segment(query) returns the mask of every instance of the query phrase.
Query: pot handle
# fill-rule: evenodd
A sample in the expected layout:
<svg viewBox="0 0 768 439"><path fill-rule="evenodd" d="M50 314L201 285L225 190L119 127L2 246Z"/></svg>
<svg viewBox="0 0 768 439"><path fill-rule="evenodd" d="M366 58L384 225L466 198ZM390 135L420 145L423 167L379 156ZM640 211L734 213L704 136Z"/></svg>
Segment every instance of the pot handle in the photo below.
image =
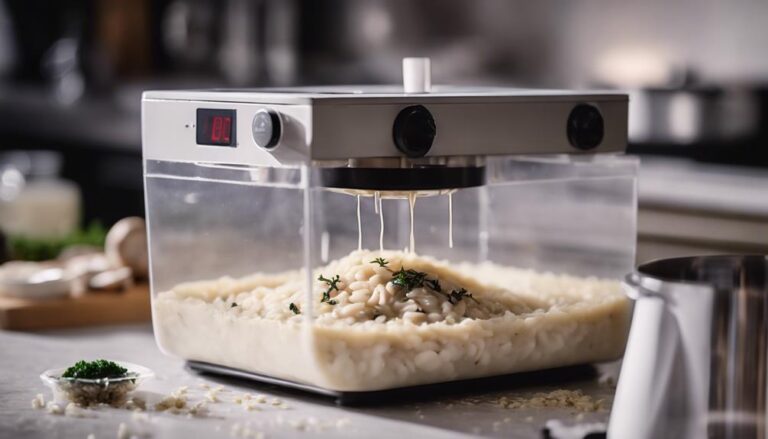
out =
<svg viewBox="0 0 768 439"><path fill-rule="evenodd" d="M638 291L639 285L624 284L626 288L634 291L630 296L636 299L632 322L608 428L608 438L639 439L665 437L665 408L666 395L670 385L676 352L679 342L679 335L675 319L668 309L664 299L660 296Z"/></svg>

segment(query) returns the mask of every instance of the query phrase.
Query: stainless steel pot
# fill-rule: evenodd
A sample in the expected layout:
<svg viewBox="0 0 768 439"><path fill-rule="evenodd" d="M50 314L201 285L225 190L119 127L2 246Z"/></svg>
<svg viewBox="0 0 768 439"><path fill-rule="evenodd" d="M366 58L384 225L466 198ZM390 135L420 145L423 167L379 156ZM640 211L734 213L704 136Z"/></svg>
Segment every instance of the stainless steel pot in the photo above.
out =
<svg viewBox="0 0 768 439"><path fill-rule="evenodd" d="M713 256L667 259L644 264L626 278L625 287L629 295L636 300L633 320L607 433L610 438L766 438L766 346L768 326L768 256L749 256Z"/></svg>

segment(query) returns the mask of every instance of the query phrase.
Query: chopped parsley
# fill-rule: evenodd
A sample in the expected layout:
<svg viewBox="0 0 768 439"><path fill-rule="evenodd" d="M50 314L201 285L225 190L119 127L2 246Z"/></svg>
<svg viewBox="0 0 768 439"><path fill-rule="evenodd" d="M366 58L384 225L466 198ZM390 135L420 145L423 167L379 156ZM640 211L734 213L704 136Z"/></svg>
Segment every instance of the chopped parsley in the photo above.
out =
<svg viewBox="0 0 768 439"><path fill-rule="evenodd" d="M293 303L290 303L289 306L289 310L293 312L293 313L297 315L301 313L301 312L297 305Z"/></svg>
<svg viewBox="0 0 768 439"><path fill-rule="evenodd" d="M66 369L62 376L63 378L84 379L120 378L127 375L128 370L114 362L102 359L92 361L79 361L72 366Z"/></svg>
<svg viewBox="0 0 768 439"><path fill-rule="evenodd" d="M389 262L385 259L381 257L378 257L371 261L370 262L370 263L379 265L379 267L385 268L389 268L387 266Z"/></svg>
<svg viewBox="0 0 768 439"><path fill-rule="evenodd" d="M322 275L319 275L318 280L327 284L328 288L323 294L321 301L322 304L324 302L334 306L337 302L330 297L330 293L335 290L338 292L338 284L340 281L340 276L336 275L330 279L326 278Z"/></svg>

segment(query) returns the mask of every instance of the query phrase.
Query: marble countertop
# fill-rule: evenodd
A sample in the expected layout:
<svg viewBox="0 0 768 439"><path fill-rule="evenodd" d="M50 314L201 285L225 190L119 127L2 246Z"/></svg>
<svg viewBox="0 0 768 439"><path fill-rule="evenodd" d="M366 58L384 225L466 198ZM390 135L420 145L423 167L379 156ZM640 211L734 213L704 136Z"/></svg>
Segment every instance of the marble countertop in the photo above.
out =
<svg viewBox="0 0 768 439"><path fill-rule="evenodd" d="M339 407L332 400L289 391L273 386L195 374L185 369L183 361L163 355L156 347L150 325L142 325L35 333L0 332L0 396L0 437L27 438L99 438L116 438L122 422L128 437L147 438L228 437L257 438L316 437L383 438L400 437L423 438L499 437L540 438L545 421L556 418L567 424L607 421L608 411L578 413L569 409L509 409L499 405L499 397L529 396L536 392L560 389L579 389L596 399L611 400L613 388L594 379L582 378L558 384L537 383L489 392L436 398L363 407ZM182 386L190 386L187 392L190 403L204 400L208 387L224 386L218 394L219 402L207 402L209 413L200 417L152 411L136 414L124 409L103 408L83 411L80 417L48 414L45 410L32 408L31 401L39 392L49 401L51 393L38 377L44 369L66 366L83 358L107 358L137 363L155 370L156 377L141 384L140 393L150 401L161 398ZM246 392L265 395L268 401L249 411L233 400ZM281 408L270 403L275 397L284 403Z"/></svg>

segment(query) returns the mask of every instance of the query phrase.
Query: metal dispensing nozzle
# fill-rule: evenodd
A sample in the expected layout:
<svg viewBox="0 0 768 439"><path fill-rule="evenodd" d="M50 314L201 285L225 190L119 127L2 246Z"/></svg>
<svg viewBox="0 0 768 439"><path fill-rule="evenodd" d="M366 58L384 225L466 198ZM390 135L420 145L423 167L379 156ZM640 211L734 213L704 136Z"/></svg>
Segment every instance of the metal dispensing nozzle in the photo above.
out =
<svg viewBox="0 0 768 439"><path fill-rule="evenodd" d="M377 192L382 198L407 198L413 194L420 197L446 194L454 192L460 188L479 186L485 183L485 171L482 158L476 157L425 157L430 150L437 135L437 127L434 117L426 107L421 105L411 105L400 110L393 123L392 132L392 140L397 149L404 155L400 158L356 159L349 159L345 166L320 168L321 185L353 195L370 196ZM403 91L407 94L428 94L431 89L431 70L429 58L404 58L402 63L403 73Z"/></svg>
<svg viewBox="0 0 768 439"><path fill-rule="evenodd" d="M319 185L353 195L372 196L378 191L382 198L408 198L409 194L414 193L419 197L441 195L454 192L458 189L485 185L485 170L483 158L477 157L440 157L420 160L406 159L354 159L341 166L318 167L317 172Z"/></svg>

